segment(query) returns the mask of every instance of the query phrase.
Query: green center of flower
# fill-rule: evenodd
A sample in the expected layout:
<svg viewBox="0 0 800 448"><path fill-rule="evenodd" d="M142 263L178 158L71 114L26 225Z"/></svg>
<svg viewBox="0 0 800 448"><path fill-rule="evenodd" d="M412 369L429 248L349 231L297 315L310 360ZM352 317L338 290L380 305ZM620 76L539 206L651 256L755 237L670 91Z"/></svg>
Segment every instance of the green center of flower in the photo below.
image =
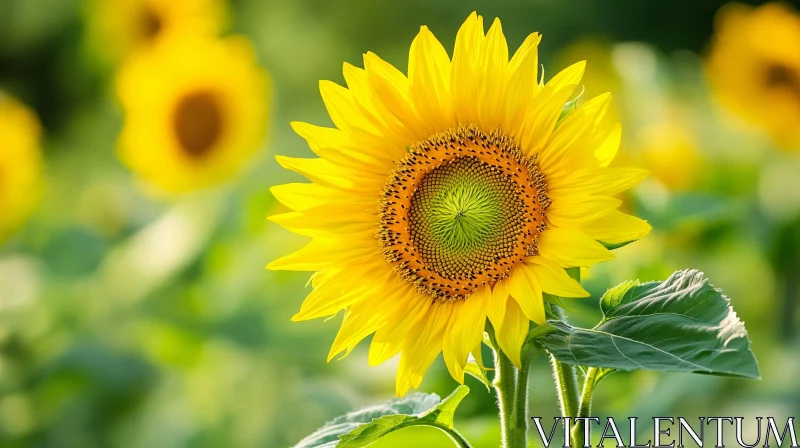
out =
<svg viewBox="0 0 800 448"><path fill-rule="evenodd" d="M465 156L445 164L433 170L424 177L411 201L409 218L413 225L410 229L411 236L419 250L422 261L439 274L448 278L464 279L481 272L496 259L510 256L515 238L523 229L522 222L525 206L517 195L516 184L510 176L473 156Z"/></svg>
<svg viewBox="0 0 800 448"><path fill-rule="evenodd" d="M492 285L506 277L512 268L526 257L536 254L539 234L546 228L545 211L550 202L546 195L546 184L534 157L525 157L513 141L498 130L488 134L470 125L435 135L411 147L408 156L399 162L387 180L383 194L377 237L380 241L385 258L393 265L401 277L413 284L418 291L437 300L465 299L483 285Z"/></svg>

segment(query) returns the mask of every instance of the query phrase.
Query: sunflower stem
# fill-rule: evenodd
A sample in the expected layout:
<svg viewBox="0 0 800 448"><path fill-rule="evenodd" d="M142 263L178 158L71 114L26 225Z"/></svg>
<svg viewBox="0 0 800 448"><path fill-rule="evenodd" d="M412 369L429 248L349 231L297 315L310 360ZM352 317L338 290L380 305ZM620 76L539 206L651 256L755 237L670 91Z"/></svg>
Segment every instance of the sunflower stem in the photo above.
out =
<svg viewBox="0 0 800 448"><path fill-rule="evenodd" d="M577 417L589 417L591 413L591 404L594 387L597 381L597 377L599 370L595 367L589 367L586 371L583 388L577 412ZM577 448L583 446L583 440L585 424L584 420L576 421L572 429L571 436L572 441L571 446Z"/></svg>
<svg viewBox="0 0 800 448"><path fill-rule="evenodd" d="M562 417L576 417L579 404L578 392L579 388L578 375L575 366L559 362L556 358L550 355L560 408ZM564 319L563 311L560 307L554 306L550 308L559 319Z"/></svg>
<svg viewBox="0 0 800 448"><path fill-rule="evenodd" d="M442 426L434 425L445 432L453 442L461 448L472 448L469 442L457 431L453 428L449 428Z"/></svg>
<svg viewBox="0 0 800 448"><path fill-rule="evenodd" d="M518 369L506 355L499 348L495 339L493 331L488 331L494 347L495 373L493 384L497 394L500 414L503 448L527 448L527 436L529 415L528 404L528 384L529 370L526 361L528 357L524 355L522 368Z"/></svg>

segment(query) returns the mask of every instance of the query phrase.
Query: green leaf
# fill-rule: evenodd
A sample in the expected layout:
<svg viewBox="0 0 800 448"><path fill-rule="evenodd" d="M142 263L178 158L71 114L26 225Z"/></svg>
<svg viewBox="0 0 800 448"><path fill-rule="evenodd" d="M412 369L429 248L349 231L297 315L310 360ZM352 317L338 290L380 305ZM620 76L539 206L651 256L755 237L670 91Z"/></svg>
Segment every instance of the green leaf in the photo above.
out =
<svg viewBox="0 0 800 448"><path fill-rule="evenodd" d="M453 431L453 415L456 408L469 391L468 387L461 385L451 395L441 402L439 396L435 394L414 393L400 399L395 399L387 403L352 412L334 419L315 432L298 443L292 448L355 448L364 447L376 441L381 437L396 430L410 426L423 425L433 426L448 432Z"/></svg>
<svg viewBox="0 0 800 448"><path fill-rule="evenodd" d="M664 282L627 282L610 289L599 302L604 318L596 327L589 329L573 327L565 322L556 320L549 322L555 330L536 339L558 360L565 363L622 370L642 369L664 371L679 371L755 378L759 377L758 366L752 351L745 327L731 307L728 299L720 290L713 288L699 271L689 270L676 272Z"/></svg>
<svg viewBox="0 0 800 448"><path fill-rule="evenodd" d="M634 242L639 241L637 240L632 240L628 241L619 243L607 243L602 241L598 241L607 249L610 250L614 250L628 245Z"/></svg>
<svg viewBox="0 0 800 448"><path fill-rule="evenodd" d="M465 372L482 382L489 391L491 390L491 383L487 377L484 370L474 359L471 356L465 366Z"/></svg>

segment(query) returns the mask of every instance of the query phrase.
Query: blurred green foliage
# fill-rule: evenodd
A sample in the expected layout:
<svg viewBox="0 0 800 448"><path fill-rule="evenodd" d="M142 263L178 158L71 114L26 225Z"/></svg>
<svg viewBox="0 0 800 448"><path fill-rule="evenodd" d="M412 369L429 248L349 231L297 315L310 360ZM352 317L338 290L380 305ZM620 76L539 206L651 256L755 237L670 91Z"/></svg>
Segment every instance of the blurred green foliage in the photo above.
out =
<svg viewBox="0 0 800 448"><path fill-rule="evenodd" d="M84 5L74 0L3 0L0 4L0 88L13 92L39 114L45 129L47 195L27 227L0 248L0 447L289 447L334 416L363 405L382 401L393 395L394 363L369 369L363 345L343 361L324 362L337 322L289 323L306 292L307 273L271 272L262 268L268 262L299 247L304 240L266 222L264 217L279 210L267 188L300 178L276 165L273 154L308 156L311 152L289 126L291 120L330 124L316 88L319 78L342 82L341 62L359 63L361 52L373 51L400 67L406 67L408 46L420 25L425 24L451 49L458 26L472 10L501 19L512 49L534 30L544 34L541 50L546 76L564 67L558 56L580 41L595 42L609 63L589 63L587 77L599 76L598 86L613 85L629 160L638 160L641 130L664 121L678 121L707 163L684 191L672 191L656 179L645 181L628 199L628 207L651 222L655 232L643 240L617 251L618 259L588 272L585 283L595 298L570 302L570 315L578 325L597 321L597 298L609 287L629 278L664 279L674 270L689 267L701 270L728 294L749 331L764 380L758 381L644 372L611 374L597 389L595 414L616 416L773 415L784 418L800 411L797 301L800 297L800 158L776 151L765 137L728 120L711 99L702 71L702 60L720 1L463 1L231 1L231 31L249 36L274 83L272 134L245 174L221 187L168 201L148 196L113 155L122 120L112 92L112 70L98 63L86 46ZM478 381L467 378L472 391L456 415L458 427L478 448L498 446L494 398ZM548 420L557 413L547 360L540 354L532 373L531 412ZM432 428L414 428L388 436L375 447L446 446L446 437ZM421 389L445 396L455 387L441 362L435 363Z"/></svg>

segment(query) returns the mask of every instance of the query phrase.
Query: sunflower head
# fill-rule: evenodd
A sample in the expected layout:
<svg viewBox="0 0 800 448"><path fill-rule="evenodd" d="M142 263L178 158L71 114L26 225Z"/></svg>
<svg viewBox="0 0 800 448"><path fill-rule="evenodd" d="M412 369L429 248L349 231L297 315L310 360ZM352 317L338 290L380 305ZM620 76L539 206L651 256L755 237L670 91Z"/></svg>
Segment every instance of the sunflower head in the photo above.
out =
<svg viewBox="0 0 800 448"><path fill-rule="evenodd" d="M138 50L146 48L163 38L179 34L195 34L213 36L223 28L226 20L226 12L224 4L221 0L86 0L86 7L90 44L109 61L118 61Z"/></svg>
<svg viewBox="0 0 800 448"><path fill-rule="evenodd" d="M397 394L418 386L426 370L441 352L452 377L462 382L469 353L479 357L484 326L491 321L499 347L519 366L522 344L532 322L545 324L544 292L566 298L589 295L564 270L570 267L588 266L614 257L603 243L618 244L638 239L650 231L648 223L617 211L621 201L613 197L644 178L644 170L607 167L618 150L620 125L605 119L610 95L595 97L564 116L564 106L575 94L585 66L577 62L545 83L539 83L537 49L541 36L532 33L510 59L499 19L485 33L482 17L472 14L458 32L452 58L425 26L411 44L407 76L371 52L364 55L364 69L344 64L345 87L324 80L320 85L323 99L336 128L326 128L295 122L293 126L320 158L304 159L277 157L281 165L305 176L312 182L273 186L274 195L293 211L270 218L293 232L313 237L307 247L271 263L269 268L315 271L312 288L294 321L329 316L345 309L343 324L333 344L329 357L352 350L360 340L373 333L368 360L376 365L400 353Z"/></svg>
<svg viewBox="0 0 800 448"><path fill-rule="evenodd" d="M117 91L125 113L125 124L120 138L118 150L121 160L146 181L167 192L181 192L214 184L232 175L259 148L264 135L267 110L268 81L264 72L257 66L253 52L246 40L239 38L216 40L194 37L182 37L164 41L131 57L118 74Z"/></svg>
<svg viewBox="0 0 800 448"><path fill-rule="evenodd" d="M40 139L41 129L38 119L34 113L15 99L0 92L0 144L0 241L4 240L13 232L23 225L39 201L42 188L42 163L40 149Z"/></svg>
<svg viewBox="0 0 800 448"><path fill-rule="evenodd" d="M780 146L790 149L800 149L800 15L790 6L780 3L769 3L756 8L736 3L724 6L717 15L715 35L707 69L711 85L720 101L735 113L766 130Z"/></svg>

